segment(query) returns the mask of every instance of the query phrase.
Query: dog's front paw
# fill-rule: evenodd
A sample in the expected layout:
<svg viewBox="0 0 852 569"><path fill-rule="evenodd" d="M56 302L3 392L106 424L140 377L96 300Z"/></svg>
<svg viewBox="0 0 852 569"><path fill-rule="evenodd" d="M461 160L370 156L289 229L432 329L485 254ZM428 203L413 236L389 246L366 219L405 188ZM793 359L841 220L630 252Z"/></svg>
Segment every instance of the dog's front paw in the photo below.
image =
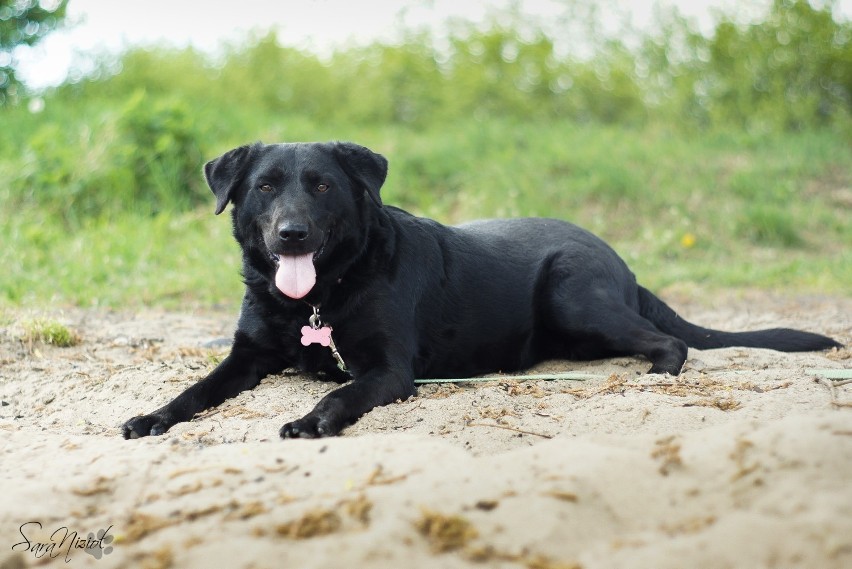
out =
<svg viewBox="0 0 852 569"><path fill-rule="evenodd" d="M340 433L341 427L335 426L333 422L321 416L310 414L296 421L285 424L280 430L280 436L285 439L290 438L317 438L329 436L334 436Z"/></svg>
<svg viewBox="0 0 852 569"><path fill-rule="evenodd" d="M124 423L121 428L125 439L134 439L147 436L156 436L164 434L174 423L168 419L165 415L158 413L154 413L148 415L138 416L131 419Z"/></svg>

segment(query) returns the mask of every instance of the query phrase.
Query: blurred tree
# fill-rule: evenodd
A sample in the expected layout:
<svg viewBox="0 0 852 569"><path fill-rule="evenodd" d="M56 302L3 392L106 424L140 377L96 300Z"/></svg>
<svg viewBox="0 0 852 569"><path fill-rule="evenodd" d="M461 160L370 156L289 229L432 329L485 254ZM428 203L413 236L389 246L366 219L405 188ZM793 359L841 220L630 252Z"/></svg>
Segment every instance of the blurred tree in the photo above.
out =
<svg viewBox="0 0 852 569"><path fill-rule="evenodd" d="M708 97L705 106L715 122L739 124L771 129L777 128L794 130L823 125L848 117L852 108L852 74L849 69L852 58L852 24L834 19L831 1L818 10L806 0L774 0L766 18L762 21L743 27L727 16L722 17L709 41L709 61L704 72Z"/></svg>
<svg viewBox="0 0 852 569"><path fill-rule="evenodd" d="M718 11L713 29L707 34L673 6L656 5L649 30L624 22L613 32L602 24L619 2L615 0L553 0L565 6L566 16L551 23L521 11L517 5L493 13L483 22L453 21L442 34L409 28L395 42L343 47L325 56L288 45L273 31L252 35L213 58L191 48L136 48L108 58L92 75L57 89L52 95L107 112L142 89L152 102L161 97L182 99L191 113L209 112L217 116L239 99L243 125L254 116L298 117L330 124L399 124L422 126L469 117L484 118L492 116L542 120L560 119L638 125L652 121L701 128L734 126L763 131L832 127L847 130L852 121L852 22L836 13L837 0L767 0L764 14L746 22L734 12ZM13 45L31 44L63 19L67 0L0 0L0 101L14 93ZM223 133L226 122L213 121Z"/></svg>
<svg viewBox="0 0 852 569"><path fill-rule="evenodd" d="M15 71L14 49L21 45L32 46L61 23L65 17L68 0L0 0L0 107L15 99L19 84Z"/></svg>
<svg viewBox="0 0 852 569"><path fill-rule="evenodd" d="M557 114L558 104L553 89L559 78L560 67L554 53L552 40L537 28L521 35L522 23L517 15L513 15L514 20L505 25L495 21L481 31L472 26L451 38L453 52L448 65L448 82L456 87L455 102L460 113L493 114L515 114L519 116L552 116Z"/></svg>

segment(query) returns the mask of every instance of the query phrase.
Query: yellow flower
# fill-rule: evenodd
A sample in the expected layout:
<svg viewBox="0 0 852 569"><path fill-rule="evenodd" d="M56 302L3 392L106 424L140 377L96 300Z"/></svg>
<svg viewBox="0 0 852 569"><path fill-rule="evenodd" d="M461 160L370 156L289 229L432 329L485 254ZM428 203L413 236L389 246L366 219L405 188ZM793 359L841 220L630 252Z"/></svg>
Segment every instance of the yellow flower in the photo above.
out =
<svg viewBox="0 0 852 569"><path fill-rule="evenodd" d="M683 247L687 249L693 247L696 243L697 239L695 235L691 233L687 232L681 237L680 242Z"/></svg>

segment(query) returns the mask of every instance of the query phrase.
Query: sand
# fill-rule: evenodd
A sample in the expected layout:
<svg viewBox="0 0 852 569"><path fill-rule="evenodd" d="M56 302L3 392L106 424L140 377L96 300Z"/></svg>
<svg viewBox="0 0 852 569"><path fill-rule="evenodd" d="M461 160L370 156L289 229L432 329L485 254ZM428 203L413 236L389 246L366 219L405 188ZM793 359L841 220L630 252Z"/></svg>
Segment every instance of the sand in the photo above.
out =
<svg viewBox="0 0 852 569"><path fill-rule="evenodd" d="M590 362L546 362L534 372L583 371L600 377L584 381L499 381L425 386L416 398L374 410L336 439L281 441L276 434L283 423L306 413L333 385L292 373L267 378L255 389L170 430L165 436L124 441L118 427L128 417L153 410L205 375L228 350L207 343L231 335L235 314L213 312L177 313L69 309L42 311L77 330L83 342L69 349L21 342L20 322L33 314L6 311L0 342L0 569L34 566L182 568L496 567L505 568L839 568L852 565L852 384L831 385L812 369L852 369L852 349L795 355L755 349L691 350L682 376L644 376L648 363L637 357ZM700 290L671 290L662 294L683 316L702 324L730 330L789 325L828 334L852 344L852 298L783 295L756 291L707 294ZM67 530L83 538L76 548L61 540Z"/></svg>

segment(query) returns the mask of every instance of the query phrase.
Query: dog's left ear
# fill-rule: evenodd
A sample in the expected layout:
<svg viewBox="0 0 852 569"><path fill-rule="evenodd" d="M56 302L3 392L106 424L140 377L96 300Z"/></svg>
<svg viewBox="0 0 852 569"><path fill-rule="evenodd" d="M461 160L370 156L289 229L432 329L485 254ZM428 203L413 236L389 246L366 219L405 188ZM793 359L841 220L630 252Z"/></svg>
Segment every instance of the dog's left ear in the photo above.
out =
<svg viewBox="0 0 852 569"><path fill-rule="evenodd" d="M388 170L388 162L382 155L378 154L363 146L347 142L338 142L333 145L334 153L340 165L349 176L364 189L378 207L384 206L380 196L380 189L386 178Z"/></svg>
<svg viewBox="0 0 852 569"><path fill-rule="evenodd" d="M235 190L239 187L245 174L252 152L260 143L253 145L244 145L229 151L221 156L206 163L203 170L207 182L217 199L215 214L219 215L225 208L228 202L233 199Z"/></svg>

